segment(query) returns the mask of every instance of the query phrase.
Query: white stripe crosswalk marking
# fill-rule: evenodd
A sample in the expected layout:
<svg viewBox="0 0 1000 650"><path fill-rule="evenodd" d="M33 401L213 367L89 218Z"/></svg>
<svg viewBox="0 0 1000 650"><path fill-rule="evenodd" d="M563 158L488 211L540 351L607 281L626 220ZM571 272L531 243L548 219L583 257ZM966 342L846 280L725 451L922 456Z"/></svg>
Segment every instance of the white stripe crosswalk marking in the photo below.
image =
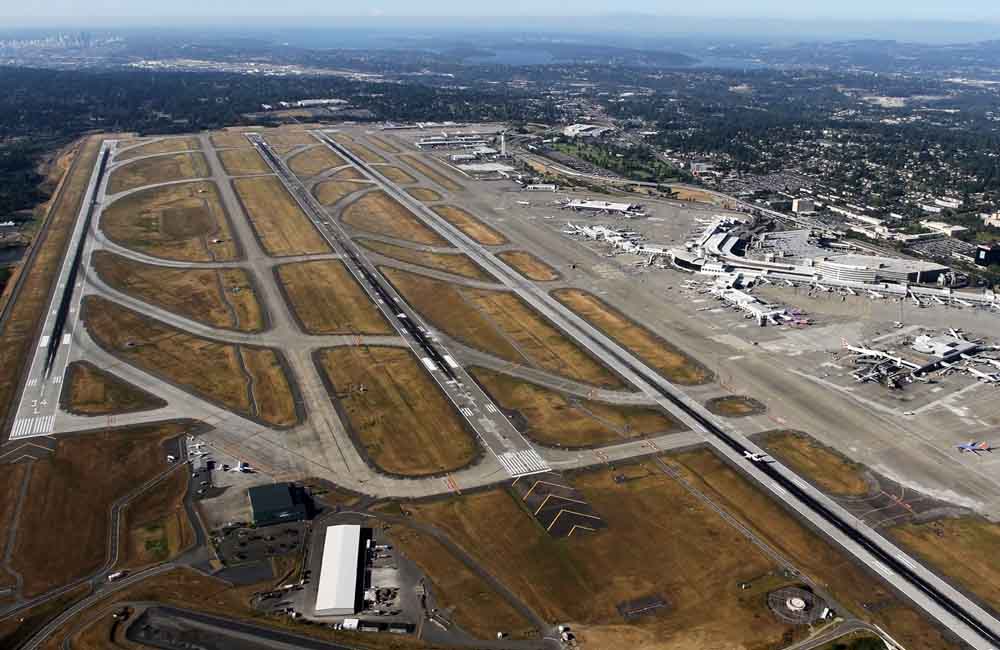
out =
<svg viewBox="0 0 1000 650"><path fill-rule="evenodd" d="M516 452L506 452L498 456L499 461L506 471L513 477L520 476L548 471L549 467L533 448Z"/></svg>

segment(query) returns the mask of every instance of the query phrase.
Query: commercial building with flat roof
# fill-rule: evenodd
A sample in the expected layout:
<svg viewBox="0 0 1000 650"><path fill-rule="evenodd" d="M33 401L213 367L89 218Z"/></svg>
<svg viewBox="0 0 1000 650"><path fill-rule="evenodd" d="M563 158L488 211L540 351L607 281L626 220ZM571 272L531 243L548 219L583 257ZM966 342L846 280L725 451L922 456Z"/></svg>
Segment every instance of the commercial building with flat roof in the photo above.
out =
<svg viewBox="0 0 1000 650"><path fill-rule="evenodd" d="M254 524L258 526L265 526L303 520L308 518L310 514L310 506L309 499L304 489L291 483L279 483L252 487L248 491Z"/></svg>
<svg viewBox="0 0 1000 650"><path fill-rule="evenodd" d="M816 259L814 265L822 279L828 279L870 283L881 282L935 282L938 276L949 271L948 267L930 262L864 255L849 254Z"/></svg>
<svg viewBox="0 0 1000 650"><path fill-rule="evenodd" d="M364 564L365 554L364 541L369 537L364 533L371 532L358 525L331 525L326 528L315 607L316 615L345 616L353 614L361 609L364 590Z"/></svg>

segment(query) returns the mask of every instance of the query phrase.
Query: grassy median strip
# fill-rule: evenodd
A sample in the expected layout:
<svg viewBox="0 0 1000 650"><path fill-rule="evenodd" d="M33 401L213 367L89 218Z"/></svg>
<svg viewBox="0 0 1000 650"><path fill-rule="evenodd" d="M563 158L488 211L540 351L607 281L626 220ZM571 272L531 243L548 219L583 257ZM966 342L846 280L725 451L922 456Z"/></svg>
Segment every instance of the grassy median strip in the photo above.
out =
<svg viewBox="0 0 1000 650"><path fill-rule="evenodd" d="M355 241L365 248L392 259L449 273L471 279L486 282L492 282L496 280L472 259L462 253L433 253L404 247L369 239L360 238Z"/></svg>
<svg viewBox="0 0 1000 650"><path fill-rule="evenodd" d="M115 161L122 161L144 156L200 150L201 144L197 137L175 137L157 140L131 148L115 156ZM122 147L122 143L119 143L119 151Z"/></svg>
<svg viewBox="0 0 1000 650"><path fill-rule="evenodd" d="M217 186L212 182L200 181L146 189L121 198L105 208L100 218L100 228L114 243L153 256L172 260L194 262L231 261L238 259L240 251L233 237Z"/></svg>
<svg viewBox="0 0 1000 650"><path fill-rule="evenodd" d="M714 379L714 374L705 366L658 335L638 324L621 312L589 292L576 289L558 289L551 294L564 305L609 337L631 351L670 381L680 385L698 385L708 383Z"/></svg>
<svg viewBox="0 0 1000 650"><path fill-rule="evenodd" d="M525 436L543 445L574 448L597 446L680 431L684 428L678 421L660 410L643 406L617 405L576 397L484 368L474 367L468 371Z"/></svg>
<svg viewBox="0 0 1000 650"><path fill-rule="evenodd" d="M795 472L810 479L823 490L835 495L855 497L864 496L869 493L869 485L864 476L864 467L850 460L803 433L792 431L777 430L761 434L761 442L768 452Z"/></svg>
<svg viewBox="0 0 1000 650"><path fill-rule="evenodd" d="M210 173L207 162L202 153L181 153L140 159L117 168L109 176L107 194L115 194L149 185L208 177Z"/></svg>
<svg viewBox="0 0 1000 650"><path fill-rule="evenodd" d="M371 188L370 184L349 180L345 181L339 180L328 180L317 184L313 189L313 194L319 202L325 206L329 206L334 204L349 195L355 192Z"/></svg>
<svg viewBox="0 0 1000 650"><path fill-rule="evenodd" d="M425 225L404 206L383 191L376 191L363 196L345 208L341 217L342 222L361 231L382 235L426 245L441 246L449 246L448 241Z"/></svg>
<svg viewBox="0 0 1000 650"><path fill-rule="evenodd" d="M254 348L201 338L142 315L103 298L88 296L83 303L83 320L91 336L109 352L142 369L235 412L278 426L284 426L295 420L293 395L286 375L280 368L275 351L267 348Z"/></svg>
<svg viewBox="0 0 1000 650"><path fill-rule="evenodd" d="M351 346L324 350L318 356L318 361L332 388L336 406L345 416L353 434L367 456L375 466L389 473L408 476L437 474L455 470L469 464L477 455L477 444L455 408L409 349L401 348Z"/></svg>
<svg viewBox="0 0 1000 650"><path fill-rule="evenodd" d="M341 167L349 163L325 145L319 144L293 156L288 161L288 165L292 172L301 177L312 177L332 168Z"/></svg>
<svg viewBox="0 0 1000 650"><path fill-rule="evenodd" d="M272 173L271 169L260 155L255 148L240 148L236 149L225 149L217 153L228 175L235 176ZM250 143L244 141L245 145Z"/></svg>
<svg viewBox="0 0 1000 650"><path fill-rule="evenodd" d="M414 188L408 188L406 191L416 200L426 203L435 202L443 200L442 195L434 190L427 188L418 187Z"/></svg>
<svg viewBox="0 0 1000 650"><path fill-rule="evenodd" d="M529 280L540 282L554 281L560 278L560 274L552 267L534 255L525 251L517 250L513 251L506 251L496 254L499 258Z"/></svg>
<svg viewBox="0 0 1000 650"><path fill-rule="evenodd" d="M275 257L310 254L329 253L331 249L302 209L276 176L233 179L233 185L253 228L266 252Z"/></svg>
<svg viewBox="0 0 1000 650"><path fill-rule="evenodd" d="M264 319L262 310L247 272L242 269L176 268L150 265L104 251L95 251L92 261L98 276L111 287L131 296L184 317L210 326L254 333L263 329Z"/></svg>
<svg viewBox="0 0 1000 650"><path fill-rule="evenodd" d="M68 366L61 396L61 407L71 413L90 416L120 414L156 409L167 405L165 401L86 361L75 361Z"/></svg>
<svg viewBox="0 0 1000 650"><path fill-rule="evenodd" d="M385 165L374 168L393 183L400 184L412 184L417 182L417 179L407 172L399 167L387 165Z"/></svg>
<svg viewBox="0 0 1000 650"><path fill-rule="evenodd" d="M319 260L281 265L275 271L294 313L306 332L315 335L348 334L392 334L396 332L340 260Z"/></svg>
<svg viewBox="0 0 1000 650"><path fill-rule="evenodd" d="M430 208L436 213L452 225L479 244L490 246L502 245L508 243L506 237L494 229L488 226L465 210L456 206L444 205Z"/></svg>
<svg viewBox="0 0 1000 650"><path fill-rule="evenodd" d="M398 159L409 165L430 180L449 191L456 192L462 191L465 188L447 175L436 166L415 155L401 155Z"/></svg>
<svg viewBox="0 0 1000 650"><path fill-rule="evenodd" d="M610 389L619 389L625 386L622 380L513 293L470 288L429 278L397 269L383 267L382 271L408 303L445 334L465 344L516 364L526 364L574 380Z"/></svg>

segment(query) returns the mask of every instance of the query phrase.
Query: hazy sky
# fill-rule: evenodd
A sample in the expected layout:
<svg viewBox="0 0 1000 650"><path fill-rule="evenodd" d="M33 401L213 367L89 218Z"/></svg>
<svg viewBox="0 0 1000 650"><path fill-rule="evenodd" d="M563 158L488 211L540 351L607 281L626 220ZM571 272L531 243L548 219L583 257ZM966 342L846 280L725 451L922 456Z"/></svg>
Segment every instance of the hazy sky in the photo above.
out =
<svg viewBox="0 0 1000 650"><path fill-rule="evenodd" d="M675 0L627 0L616 2L596 0L508 0L504 2L470 2L466 0L359 0L349 3L326 0L299 0L293 3L277 3L272 0L174 0L154 3L136 0L37 0L33 2L0 0L0 17L38 24L48 19L72 19L91 23L112 17L134 18L176 17L197 18L280 16L318 17L343 15L366 16L390 16L435 15L444 16L600 14L629 12L684 16L719 16L804 19L828 18L857 21L876 20L909 20L1000 21L1000 2L996 0L851 0L716 0L698 3Z"/></svg>

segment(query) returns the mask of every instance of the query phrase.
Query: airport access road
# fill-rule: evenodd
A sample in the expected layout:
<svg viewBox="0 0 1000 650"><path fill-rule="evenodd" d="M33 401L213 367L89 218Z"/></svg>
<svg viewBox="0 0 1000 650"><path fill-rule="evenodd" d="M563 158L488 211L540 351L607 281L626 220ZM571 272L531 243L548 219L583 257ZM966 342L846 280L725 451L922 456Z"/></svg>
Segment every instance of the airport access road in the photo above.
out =
<svg viewBox="0 0 1000 650"><path fill-rule="evenodd" d="M51 295L40 337L28 370L9 437L11 441L37 436L49 435L55 430L64 373L70 354L79 319L79 308L85 282L79 271L90 247L88 230L93 224L93 215L99 211L99 205L107 182L106 163L114 146L114 141L103 143L87 186L56 282Z"/></svg>
<svg viewBox="0 0 1000 650"><path fill-rule="evenodd" d="M527 302L579 343L693 429L702 433L709 444L777 499L781 501L906 596L937 621L975 648L985 650L1000 647L1000 622L970 599L781 464L772 461L760 462L749 459L766 457L766 452L740 433L725 430L711 414L635 356L492 255L489 251L410 196L372 167L322 132L312 132L339 154L382 185L384 190L521 296Z"/></svg>
<svg viewBox="0 0 1000 650"><path fill-rule="evenodd" d="M387 319L406 341L445 395L449 398L484 445L512 478L547 471L549 467L530 442L513 426L502 412L443 347L428 336L429 331L419 314L409 306L367 258L365 252L353 243L340 225L312 195L306 186L289 169L259 134L248 134L248 139L252 142L333 249L345 255L345 264Z"/></svg>

